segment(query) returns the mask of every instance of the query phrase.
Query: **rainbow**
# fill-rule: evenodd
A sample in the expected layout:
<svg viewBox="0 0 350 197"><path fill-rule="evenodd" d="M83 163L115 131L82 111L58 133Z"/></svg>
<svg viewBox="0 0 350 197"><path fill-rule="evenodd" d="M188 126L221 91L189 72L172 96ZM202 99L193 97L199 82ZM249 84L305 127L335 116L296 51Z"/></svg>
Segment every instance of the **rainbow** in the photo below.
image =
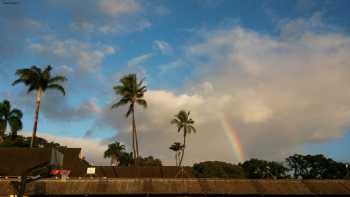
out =
<svg viewBox="0 0 350 197"><path fill-rule="evenodd" d="M237 161L238 159L238 162L242 162L245 160L244 156L244 152L241 144L236 130L232 125L228 119L224 116L221 119L222 126L224 130L226 135L228 138L231 145L236 158Z"/></svg>

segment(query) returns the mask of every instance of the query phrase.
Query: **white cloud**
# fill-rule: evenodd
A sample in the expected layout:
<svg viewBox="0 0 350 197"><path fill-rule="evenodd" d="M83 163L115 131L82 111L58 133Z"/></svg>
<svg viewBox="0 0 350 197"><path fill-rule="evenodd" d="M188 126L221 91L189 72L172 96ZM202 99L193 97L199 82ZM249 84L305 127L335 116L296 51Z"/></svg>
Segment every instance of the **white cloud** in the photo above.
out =
<svg viewBox="0 0 350 197"><path fill-rule="evenodd" d="M323 23L322 18L322 13L320 12L315 12L311 17L307 19L303 18L299 18L292 20L285 19L279 21L278 26L281 32L282 37L291 39L300 36L306 32L311 32L309 31L316 32L327 31L335 27L330 27Z"/></svg>
<svg viewBox="0 0 350 197"><path fill-rule="evenodd" d="M100 67L103 60L106 56L114 54L116 51L114 47L107 45L98 44L94 45L76 40L73 39L61 40L50 37L46 37L39 42L29 44L29 48L34 52L43 55L48 56L55 59L59 59L64 62L77 64L80 70L90 72L94 71Z"/></svg>
<svg viewBox="0 0 350 197"><path fill-rule="evenodd" d="M268 159L281 159L296 152L302 152L302 148L305 143L318 143L343 136L350 124L350 93L348 89L350 69L350 37L341 33L331 32L314 32L310 30L302 30L300 35L287 38L283 35L276 37L251 31L240 26L203 33L200 41L188 47L187 57L198 64L195 68L195 80L187 84L183 93L177 94L170 91L160 90L147 92L146 97L150 106L144 110L138 107L136 117L137 125L139 130L141 150L144 155L152 154L160 158L166 163L172 163L172 155L168 148L172 142L181 140L181 136L169 122L180 109L191 110L198 132L189 136L188 150L185 159L187 164L204 160L218 160L237 161L227 134L222 128L222 116L232 126L240 140L246 159L253 157ZM107 125L116 129L121 139L127 143L129 139L129 121L124 118L125 109L121 109L111 112L104 109L96 124L102 127Z"/></svg>
<svg viewBox="0 0 350 197"><path fill-rule="evenodd" d="M45 92L42 103L40 111L42 115L51 120L62 121L77 121L85 119L97 117L102 110L97 103L96 99L84 100L74 105L69 102L67 96L69 96L71 92L70 90L66 88L67 95L63 97L60 92L49 90ZM20 93L15 95L14 94L10 94L7 96L14 104L31 113L34 108L34 100L35 96L33 92L28 95L24 88ZM64 87L67 84L63 84Z"/></svg>
<svg viewBox="0 0 350 197"><path fill-rule="evenodd" d="M186 64L181 60L177 60L166 64L163 64L159 66L161 73L164 73L170 71L168 70L173 70L184 66Z"/></svg>
<svg viewBox="0 0 350 197"><path fill-rule="evenodd" d="M148 54L143 54L139 56L133 58L129 60L127 64L128 64L128 67L133 67L142 66L143 62L144 63L152 57L154 55L151 53L146 53Z"/></svg>
<svg viewBox="0 0 350 197"><path fill-rule="evenodd" d="M131 14L135 13L141 9L142 7L139 3L138 1L132 0L101 0L97 2L98 9L99 8L100 9L102 13L104 13L109 16L116 17L126 14Z"/></svg>
<svg viewBox="0 0 350 197"><path fill-rule="evenodd" d="M75 22L70 24L70 26L71 30L76 31L81 31L85 33L95 33L97 32L105 34L125 33L136 32L141 32L145 30L151 28L152 24L149 20L145 19L140 19L140 20L128 23L121 23L117 22L113 23L95 24L92 22Z"/></svg>
<svg viewBox="0 0 350 197"><path fill-rule="evenodd" d="M112 34L133 32L142 31L150 27L151 27L151 23L144 14L144 6L141 1L131 0L106 0L92 1L86 0L88 1L84 1L84 9L81 9L81 1L60 1L55 4L63 6L69 11L72 16L72 20L69 26L72 31L87 33L95 33Z"/></svg>
<svg viewBox="0 0 350 197"><path fill-rule="evenodd" d="M157 49L158 50L163 54L168 54L172 53L173 50L169 43L166 42L161 40L155 40L153 43L153 48Z"/></svg>

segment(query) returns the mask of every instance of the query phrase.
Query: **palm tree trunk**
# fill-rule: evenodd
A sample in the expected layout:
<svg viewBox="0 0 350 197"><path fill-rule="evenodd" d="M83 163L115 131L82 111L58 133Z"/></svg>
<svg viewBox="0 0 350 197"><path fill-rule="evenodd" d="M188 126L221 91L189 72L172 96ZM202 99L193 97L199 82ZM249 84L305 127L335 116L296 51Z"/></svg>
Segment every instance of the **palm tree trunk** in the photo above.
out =
<svg viewBox="0 0 350 197"><path fill-rule="evenodd" d="M178 165L178 152L176 150L175 154L176 166L177 168Z"/></svg>
<svg viewBox="0 0 350 197"><path fill-rule="evenodd" d="M3 125L0 125L0 143L4 143L3 142L5 138L5 134L7 127L7 121L5 117L3 124L4 123Z"/></svg>
<svg viewBox="0 0 350 197"><path fill-rule="evenodd" d="M36 134L38 126L38 122L39 116L40 107L42 95L43 94L42 90L38 90L37 92L36 99L36 107L35 111L34 124L33 128L32 137L30 145L30 149L31 148L34 146Z"/></svg>
<svg viewBox="0 0 350 197"><path fill-rule="evenodd" d="M132 135L132 149L133 153L132 158L133 156L134 163L134 165L136 161L136 157L135 144L135 133L134 135L135 131L134 133L134 127L132 123L132 133L131 131Z"/></svg>
<svg viewBox="0 0 350 197"><path fill-rule="evenodd" d="M140 157L139 156L138 141L137 131L136 129L135 114L134 107L133 105L132 113L133 129L135 137L135 142L136 158Z"/></svg>
<svg viewBox="0 0 350 197"><path fill-rule="evenodd" d="M183 148L181 156L179 163L179 168L181 166L183 159L185 150L186 142L186 132L184 131L183 147Z"/></svg>

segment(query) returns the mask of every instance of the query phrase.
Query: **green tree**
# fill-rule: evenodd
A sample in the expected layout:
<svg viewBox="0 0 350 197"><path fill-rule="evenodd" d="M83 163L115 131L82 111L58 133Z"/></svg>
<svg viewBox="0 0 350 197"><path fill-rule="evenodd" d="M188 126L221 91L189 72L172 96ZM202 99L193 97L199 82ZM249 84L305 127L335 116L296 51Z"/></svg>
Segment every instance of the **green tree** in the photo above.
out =
<svg viewBox="0 0 350 197"><path fill-rule="evenodd" d="M277 162L271 161L273 162L263 160L255 159L251 159L241 164L239 164L244 170L245 174L247 178L259 179L264 178L286 178L287 176L288 168L285 167L281 164Z"/></svg>
<svg viewBox="0 0 350 197"><path fill-rule="evenodd" d="M125 146L119 143L119 142L115 142L108 145L108 149L104 152L104 158L111 158L111 164L115 163L118 159L119 162L121 155L125 149Z"/></svg>
<svg viewBox="0 0 350 197"><path fill-rule="evenodd" d="M0 143L4 142L3 141L4 136L8 126L9 125L10 127L12 138L16 138L14 137L17 136L17 132L22 129L22 120L21 120L23 116L22 112L18 109L14 108L15 109L11 109L11 105L9 101L7 100L2 101L4 102L0 102Z"/></svg>
<svg viewBox="0 0 350 197"><path fill-rule="evenodd" d="M218 161L207 161L205 162L197 163L193 165L193 174L198 178L245 178L243 169L240 166L224 162Z"/></svg>
<svg viewBox="0 0 350 197"><path fill-rule="evenodd" d="M186 112L185 110L181 110L178 114L176 114L174 119L171 122L171 124L175 124L177 126L178 132L184 131L183 132L183 144L182 153L179 161L179 165L178 166L180 167L182 163L186 146L186 138L187 134L194 133L196 132L196 130L194 126L194 122L190 117L190 112Z"/></svg>
<svg viewBox="0 0 350 197"><path fill-rule="evenodd" d="M112 109L115 108L128 104L129 106L128 110L125 117L129 117L130 113L132 116L132 143L134 160L139 157L139 152L137 132L135 118L135 105L138 104L146 108L147 107L147 103L145 99L143 98L146 91L146 87L147 86L143 85L143 80L139 81L138 80L136 74L128 74L120 79L121 84L113 87L114 90L116 94L120 97L119 101L115 103L112 105Z"/></svg>
<svg viewBox="0 0 350 197"><path fill-rule="evenodd" d="M179 157L180 159L181 152L183 148L183 147L180 142L175 142L168 148L171 150L175 152L175 156L176 166L178 166L179 162Z"/></svg>
<svg viewBox="0 0 350 197"><path fill-rule="evenodd" d="M118 166L129 166L133 164L134 163L133 156L132 152L122 152L119 158L119 162Z"/></svg>
<svg viewBox="0 0 350 197"><path fill-rule="evenodd" d="M34 146L36 134L38 126L39 113L41 104L42 98L46 90L50 89L54 89L60 91L65 96L65 89L59 84L67 79L63 76L51 76L52 67L49 65L43 70L37 66L33 66L29 68L22 69L18 69L16 72L18 79L13 82L13 86L17 84L22 83L28 87L27 93L29 93L36 90L36 99L35 114L34 123L31 142L30 147Z"/></svg>
<svg viewBox="0 0 350 197"><path fill-rule="evenodd" d="M0 144L0 147L30 147L31 137L25 137L21 135L17 135L16 138L13 138L12 135L7 135L5 134L3 143ZM58 143L54 142L48 142L45 138L37 137L36 136L36 140L35 147L45 147L43 148L50 147L54 147L60 149L68 148L66 146L62 146Z"/></svg>
<svg viewBox="0 0 350 197"><path fill-rule="evenodd" d="M320 154L316 155L302 155L296 154L291 156L286 159L287 163L295 178L301 177L304 179L340 179L346 177L347 171L346 164L339 162L337 162Z"/></svg>
<svg viewBox="0 0 350 197"><path fill-rule="evenodd" d="M140 157L136 159L138 159L137 164L140 166L162 166L162 163L160 159L154 158L153 156L149 156L147 157Z"/></svg>
<svg viewBox="0 0 350 197"><path fill-rule="evenodd" d="M286 161L288 165L290 170L292 171L293 175L294 178L303 177L307 175L308 162L306 160L304 156L299 154L294 154L296 155L290 156L287 159L286 157Z"/></svg>

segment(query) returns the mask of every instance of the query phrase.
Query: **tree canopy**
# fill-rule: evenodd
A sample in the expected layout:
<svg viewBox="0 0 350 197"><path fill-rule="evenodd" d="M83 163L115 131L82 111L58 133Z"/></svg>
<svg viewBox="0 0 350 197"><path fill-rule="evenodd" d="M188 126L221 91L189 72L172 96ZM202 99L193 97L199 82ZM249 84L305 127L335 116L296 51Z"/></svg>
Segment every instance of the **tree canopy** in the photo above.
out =
<svg viewBox="0 0 350 197"><path fill-rule="evenodd" d="M245 178L243 169L240 166L220 161L205 161L207 162L202 162L194 164L193 167L193 173L196 177L201 178Z"/></svg>
<svg viewBox="0 0 350 197"><path fill-rule="evenodd" d="M16 136L18 131L22 129L23 125L22 124L22 118L23 116L22 111L16 108L12 109L10 101L6 100L2 101L4 102L0 102L0 138L3 138L7 129L8 125L10 126L10 129L12 137L14 137Z"/></svg>
<svg viewBox="0 0 350 197"><path fill-rule="evenodd" d="M286 160L294 178L313 179L336 179L343 178L350 175L345 163L337 162L320 154L316 155L306 155L294 154L296 155L289 156Z"/></svg>
<svg viewBox="0 0 350 197"><path fill-rule="evenodd" d="M18 77L18 79L13 82L13 86L17 84L22 83L28 87L27 91L28 93L35 90L37 91L40 90L44 92L48 89L55 89L59 91L65 96L65 92L64 88L59 84L67 79L63 76L53 76L51 75L52 67L51 65L45 66L47 67L43 70L39 67L38 67L34 65L33 66L29 68L19 69L15 72Z"/></svg>
<svg viewBox="0 0 350 197"><path fill-rule="evenodd" d="M264 178L284 178L288 177L287 172L288 172L288 168L287 168L280 163L273 161L268 161L256 159L251 159L249 160L244 162L238 165L242 167L247 178L259 179Z"/></svg>

